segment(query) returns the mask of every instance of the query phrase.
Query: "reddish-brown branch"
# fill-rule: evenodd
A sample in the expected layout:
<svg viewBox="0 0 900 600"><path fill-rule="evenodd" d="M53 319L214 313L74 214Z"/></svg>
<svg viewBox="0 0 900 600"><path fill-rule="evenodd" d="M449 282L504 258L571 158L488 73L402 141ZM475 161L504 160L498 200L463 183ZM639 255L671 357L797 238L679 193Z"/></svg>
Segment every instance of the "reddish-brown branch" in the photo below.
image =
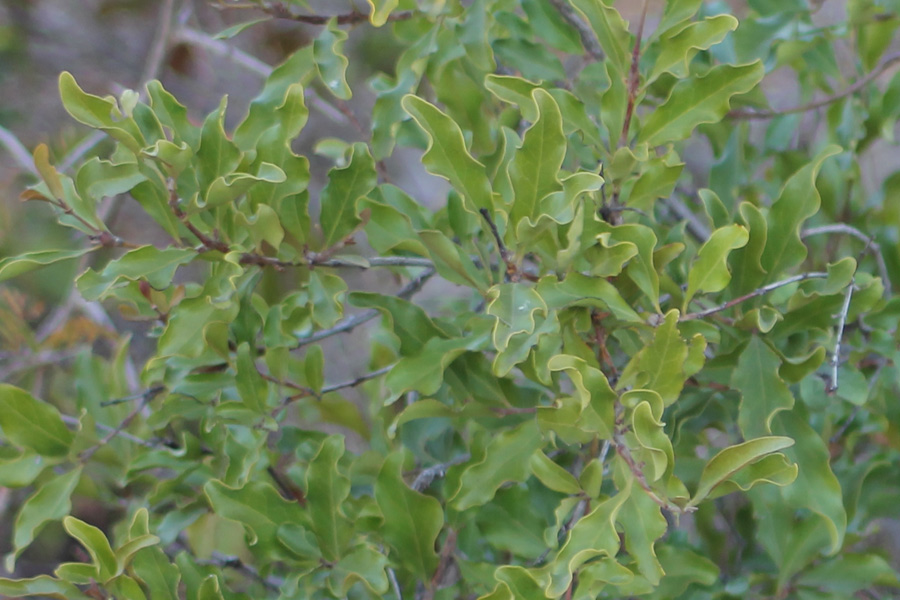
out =
<svg viewBox="0 0 900 600"><path fill-rule="evenodd" d="M369 22L370 15L360 11L352 11L347 13L329 16L325 15L301 15L291 12L282 2L263 4L262 9L267 13L276 18L294 21L310 25L322 26L327 24L330 20L334 19L338 25L352 25ZM407 20L416 15L415 11L400 11L389 14L386 22L393 22ZM255 8L260 8L256 5L249 5Z"/></svg>
<svg viewBox="0 0 900 600"><path fill-rule="evenodd" d="M637 30L635 43L632 52L632 58L628 83L628 98L624 122L618 146L623 147L627 145L628 133L634 110L640 77L639 68L640 50L644 26L648 5L648 0L645 0L642 11Z"/></svg>

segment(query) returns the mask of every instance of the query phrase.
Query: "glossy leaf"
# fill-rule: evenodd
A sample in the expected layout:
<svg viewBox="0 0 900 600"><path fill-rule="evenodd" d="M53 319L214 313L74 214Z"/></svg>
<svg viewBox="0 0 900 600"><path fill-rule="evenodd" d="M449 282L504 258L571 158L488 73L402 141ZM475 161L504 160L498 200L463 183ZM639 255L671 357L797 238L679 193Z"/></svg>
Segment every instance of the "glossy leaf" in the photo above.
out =
<svg viewBox="0 0 900 600"><path fill-rule="evenodd" d="M738 224L717 229L702 246L688 276L688 284L683 303L683 311L687 311L687 307L695 294L699 292L719 292L727 286L731 276L726 263L730 251L745 246L749 239L749 235L746 229Z"/></svg>
<svg viewBox="0 0 900 600"><path fill-rule="evenodd" d="M322 210L320 218L324 239L324 247L329 248L353 231L361 221L356 212L357 201L371 192L377 182L374 161L368 149L363 143L354 144L346 167L332 169L329 173L329 180L321 195Z"/></svg>
<svg viewBox="0 0 900 600"><path fill-rule="evenodd" d="M324 440L318 452L310 463L306 476L308 506L311 528L315 534L324 557L329 560L337 560L343 554L351 532L349 522L341 513L340 505L350 492L350 481L343 475L338 472L338 462L344 453L344 442L342 437L330 436Z"/></svg>
<svg viewBox="0 0 900 600"><path fill-rule="evenodd" d="M343 47L347 37L347 33L337 27L336 20L331 20L326 26L322 28L320 33L313 42L313 55L320 78L328 89L338 98L342 100L349 100L352 94L346 79L346 72L349 61L343 53ZM375 11L371 17L375 19Z"/></svg>

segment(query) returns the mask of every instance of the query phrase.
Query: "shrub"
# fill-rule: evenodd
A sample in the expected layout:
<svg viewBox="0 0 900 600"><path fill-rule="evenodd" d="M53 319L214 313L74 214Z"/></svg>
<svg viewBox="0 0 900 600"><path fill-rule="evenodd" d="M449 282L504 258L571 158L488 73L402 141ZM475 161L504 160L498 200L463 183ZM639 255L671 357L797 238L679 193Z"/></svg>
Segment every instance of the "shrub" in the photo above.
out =
<svg viewBox="0 0 900 600"><path fill-rule="evenodd" d="M329 20L298 16L299 7L259 5L272 15L318 24L317 37L275 68L237 126L225 127L226 101L199 123L157 80L117 98L91 95L67 72L58 79L62 102L72 118L111 137L112 151L85 161L72 177L52 166L46 145L33 151L40 178L22 197L46 203L82 243L74 248L46 248L2 259L0 279L95 252L99 258L76 278L77 295L149 325L150 355L133 352L124 325L108 353L99 342L68 363L17 373L0 388L1 485L28 489L15 520L9 570L49 522L58 522L85 551L47 576L0 580L0 594L65 598L739 598L845 598L899 583L884 551L866 540L898 495L896 300L888 294L897 261L896 174L875 190L861 177L864 154L892 141L900 105L900 78L877 81L899 58L885 53L898 22L895 12L871 2L850 2L849 20L817 28L805 2L753 2L741 25L722 2L668 1L652 27L640 16L632 26L601 0L370 1L371 17L352 12ZM311 184L310 162L294 142L320 106L349 111L348 59L342 52L350 35L385 26L398 52L392 71L369 79L376 99L358 140L316 139L314 149L334 161L323 188ZM99 207L118 195L140 206L147 230L158 227L166 242L142 245L116 233ZM787 110L768 108L768 73L779 69L796 76L803 98ZM90 524L75 500L102 506L108 526ZM421 169L450 183L401 186ZM857 70L844 84L839 62Z"/></svg>

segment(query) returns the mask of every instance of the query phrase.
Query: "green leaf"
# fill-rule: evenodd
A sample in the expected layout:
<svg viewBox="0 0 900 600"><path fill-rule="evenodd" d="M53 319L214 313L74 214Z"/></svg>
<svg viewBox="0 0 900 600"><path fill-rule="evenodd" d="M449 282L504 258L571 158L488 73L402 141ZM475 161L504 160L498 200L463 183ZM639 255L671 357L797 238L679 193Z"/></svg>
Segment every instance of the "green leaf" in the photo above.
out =
<svg viewBox="0 0 900 600"><path fill-rule="evenodd" d="M205 577L197 592L197 600L224 600L224 597L221 591L219 580L215 574Z"/></svg>
<svg viewBox="0 0 900 600"><path fill-rule="evenodd" d="M561 282L554 276L548 276L541 278L536 288L538 293L547 304L549 309L561 309L568 306L599 306L609 311L619 320L628 322L643 323L642 319L621 296L615 286L602 277L590 277L577 273L571 273Z"/></svg>
<svg viewBox="0 0 900 600"><path fill-rule="evenodd" d="M353 96L346 79L346 72L349 61L343 53L343 47L348 35L345 31L339 28L336 19L331 19L313 42L313 55L318 73L320 78L327 88L338 98L342 100L348 100Z"/></svg>
<svg viewBox="0 0 900 600"><path fill-rule="evenodd" d="M583 431L596 433L600 438L607 439L611 438L615 425L615 418L614 411L616 396L603 372L583 359L578 357L564 354L558 354L550 359L548 367L551 371L566 371L577 393L574 398L578 401L579 413L590 407L593 419L589 427L587 423L580 424ZM565 409L566 404L565 399L561 399L561 408Z"/></svg>
<svg viewBox="0 0 900 600"><path fill-rule="evenodd" d="M639 572L654 586L658 585L665 573L656 555L654 545L658 539L664 535L667 530L667 522L661 511L660 507L643 489L632 489L630 496L622 505L617 517L618 521L624 530L625 546L630 556L634 558L637 563Z"/></svg>
<svg viewBox="0 0 900 600"><path fill-rule="evenodd" d="M688 137L699 124L718 122L723 118L730 108L730 98L735 95L749 92L759 83L764 73L764 68L760 60L747 65L719 65L712 68L704 77L683 80L676 84L667 100L652 113L642 125L636 143L646 142L652 146L656 146Z"/></svg>
<svg viewBox="0 0 900 600"><path fill-rule="evenodd" d="M170 285L178 267L190 262L198 256L195 250L170 247L163 249L159 249L153 246L144 246L130 251L118 259L111 261L100 274L100 278L109 284L103 292L98 294L96 288L92 289L89 299L96 299L105 297L110 288L121 278L133 281L145 279L153 289L162 290Z"/></svg>
<svg viewBox="0 0 900 600"><path fill-rule="evenodd" d="M472 287L482 292L486 292L489 286L488 277L484 270L478 269L470 256L458 245L453 243L447 236L440 232L428 230L419 232L419 236L434 264L436 271L444 278L456 284Z"/></svg>
<svg viewBox="0 0 900 600"><path fill-rule="evenodd" d="M367 0L367 1L371 8L369 19L372 25L376 27L380 27L385 24L392 11L396 9L399 3L399 0Z"/></svg>
<svg viewBox="0 0 900 600"><path fill-rule="evenodd" d="M605 0L570 0L577 10L587 18L604 52L620 72L627 73L630 64L631 38L627 25L616 9L608 5Z"/></svg>
<svg viewBox="0 0 900 600"><path fill-rule="evenodd" d="M496 317L493 335L494 346L500 351L505 349L513 335L520 333L532 333L535 328L535 312L546 315L548 308L542 297L532 287L522 284L508 283L494 286L488 292L489 299L486 309L487 314Z"/></svg>
<svg viewBox="0 0 900 600"><path fill-rule="evenodd" d="M214 35L212 39L223 40L230 39L236 36L243 31L257 24L271 20L272 16L263 17L242 22L227 28Z"/></svg>
<svg viewBox="0 0 900 600"><path fill-rule="evenodd" d="M384 518L382 529L385 541L392 549L401 565L419 581L429 581L438 565L439 558L434 546L445 521L440 502L436 499L408 488L402 477L403 453L392 453L385 461L378 475L374 488L375 499Z"/></svg>
<svg viewBox="0 0 900 600"><path fill-rule="evenodd" d="M0 594L10 598L16 598L34 596L39 596L47 598L55 598L61 600L91 600L90 596L84 594L74 585L46 575L41 575L33 578L13 579L0 578Z"/></svg>
<svg viewBox="0 0 900 600"><path fill-rule="evenodd" d="M258 545L263 552L270 552L279 546L278 537L278 527L285 523L305 524L307 520L305 513L297 504L285 500L272 485L259 481L252 481L240 488L230 488L220 481L214 479L209 481L202 487L211 508L219 517L240 523L247 529L250 545Z"/></svg>
<svg viewBox="0 0 900 600"><path fill-rule="evenodd" d="M779 196L770 209L767 218L768 225L766 246L760 260L762 267L768 274L768 281L776 280L783 272L799 264L806 258L807 250L800 237L800 230L804 222L818 211L820 203L820 197L815 185L818 172L826 159L841 152L841 148L834 145L828 145L815 158L790 177L783 187Z"/></svg>
<svg viewBox="0 0 900 600"><path fill-rule="evenodd" d="M736 29L739 21L732 16L723 14L706 18L702 21L691 23L672 36L665 36L659 40L660 51L644 85L648 85L654 81L661 75L668 72L679 78L685 78L689 73L689 64L699 50L706 50L722 41L728 33Z"/></svg>
<svg viewBox="0 0 900 600"><path fill-rule="evenodd" d="M146 87L150 101L150 105L159 121L171 130L174 144L186 143L190 148L195 149L199 146L199 129L190 122L186 108L176 100L174 96L164 89L161 83L157 80L151 80Z"/></svg>
<svg viewBox="0 0 900 600"><path fill-rule="evenodd" d="M685 313L689 304L694 295L699 292L718 292L726 288L731 278L727 265L727 259L730 251L745 246L750 238L746 229L740 225L731 225L715 230L700 249L688 275L688 285L683 302L682 309Z"/></svg>
<svg viewBox="0 0 900 600"><path fill-rule="evenodd" d="M824 589L847 598L851 597L859 591L877 586L900 587L896 572L885 559L874 554L844 554L838 558L826 561L807 570L797 578L797 586L807 586L819 589Z"/></svg>
<svg viewBox="0 0 900 600"><path fill-rule="evenodd" d="M361 583L373 592L381 595L386 593L389 588L389 580L386 571L389 559L376 549L368 545L361 545L348 552L332 569L329 579L329 588L339 597L346 597L349 590L357 583Z"/></svg>
<svg viewBox="0 0 900 600"><path fill-rule="evenodd" d="M143 136L133 118L123 116L117 105L115 100L110 97L103 98L86 93L79 87L71 73L64 71L59 75L59 85L60 95L65 109L74 119L86 125L103 131L121 143L136 155L145 144Z"/></svg>
<svg viewBox="0 0 900 600"><path fill-rule="evenodd" d="M794 440L788 437L768 436L755 439L723 449L710 460L704 468L696 491L688 506L696 506L706 498L715 487L732 477L741 469L756 462L767 455L789 447L794 444Z"/></svg>
<svg viewBox="0 0 900 600"><path fill-rule="evenodd" d="M539 208L542 199L550 193L561 189L559 174L566 151L566 140L562 128L562 117L558 106L550 94L539 88L531 92L538 114L532 126L525 132L522 144L507 167L515 199L510 214L510 223L513 228L524 218L535 220L540 214Z"/></svg>
<svg viewBox="0 0 900 600"><path fill-rule="evenodd" d="M592 511L577 521L572 527L562 547L546 568L551 578L551 582L547 589L548 595L555 598L564 593L571 583L574 575L581 566L592 559L603 556L614 558L618 553L621 544L619 535L616 529L616 521L621 508L630 495L630 487L599 503Z"/></svg>
<svg viewBox="0 0 900 600"><path fill-rule="evenodd" d="M0 427L5 438L17 446L29 449L45 457L62 458L68 454L74 438L73 433L67 428L55 406L35 398L24 390L7 384L0 384Z"/></svg>
<svg viewBox="0 0 900 600"><path fill-rule="evenodd" d="M842 546L847 526L847 515L844 507L841 486L831 467L828 446L816 431L795 410L780 413L773 422L773 433L791 436L796 443L784 453L799 466L799 473L795 482L791 485L781 489L782 496L791 506L808 509L820 515L825 524L831 544L830 553L836 553Z"/></svg>
<svg viewBox="0 0 900 600"><path fill-rule="evenodd" d="M10 572L14 572L15 562L18 557L32 542L41 528L48 522L62 519L71 511L71 495L79 481L83 468L79 466L61 475L55 477L37 489L21 506L15 520L13 538L13 550L6 558L6 569Z"/></svg>
<svg viewBox="0 0 900 600"><path fill-rule="evenodd" d="M214 181L232 173L240 162L241 153L237 146L229 139L224 129L225 110L227 105L227 97L223 97L217 109L208 115L202 126L199 145L196 154L196 169L201 195L205 200L207 192Z"/></svg>
<svg viewBox="0 0 900 600"><path fill-rule="evenodd" d="M652 342L641 349L631 360L622 374L618 386L619 390L631 385L658 392L666 406L675 402L682 390L686 376L684 369L688 356L688 348L678 328L679 313L674 308L666 314L665 319L655 330Z"/></svg>
<svg viewBox="0 0 900 600"><path fill-rule="evenodd" d="M350 491L350 480L338 471L338 462L344 453L344 442L342 436L332 435L324 440L319 450L310 463L306 473L306 489L311 528L315 534L323 555L327 560L336 561L342 556L352 532L349 520L342 514L341 506Z"/></svg>
<svg viewBox="0 0 900 600"><path fill-rule="evenodd" d="M569 495L575 495L581 493L581 486L573 475L548 457L541 450L537 450L531 457L530 462L531 473L546 486L551 489L558 492Z"/></svg>
<svg viewBox="0 0 900 600"><path fill-rule="evenodd" d="M413 95L405 95L402 101L402 106L426 133L429 139L429 145L421 161L430 173L443 177L449 181L455 190L461 194L469 211L477 214L479 209L493 210L492 193L484 165L473 158L467 150L462 132L457 124L450 117L428 102Z"/></svg>
<svg viewBox="0 0 900 600"><path fill-rule="evenodd" d="M732 372L731 387L739 391L742 397L738 417L738 424L745 439L749 439L771 434L771 424L777 412L790 409L794 406L794 398L786 383L781 378L778 371L781 366L781 360L759 336L753 336L741 354L736 369Z"/></svg>
<svg viewBox="0 0 900 600"><path fill-rule="evenodd" d="M748 202L741 202L739 212L748 232L748 241L745 246L731 253L729 257L732 273L732 281L731 288L735 296L747 293L757 288L765 280L766 272L761 263L761 259L767 245L768 227L766 216L755 206Z"/></svg>
<svg viewBox="0 0 900 600"><path fill-rule="evenodd" d="M349 297L350 303L361 308L375 308L385 316L386 325L398 336L400 343L400 353L404 356L418 356L425 345L434 338L448 338L449 334L436 324L420 306L395 296L389 296L367 292L352 292Z"/></svg>
<svg viewBox="0 0 900 600"><path fill-rule="evenodd" d="M97 249L97 245L76 250L41 250L8 257L0 259L0 282L4 281L35 270L46 265L82 256Z"/></svg>
<svg viewBox="0 0 900 600"><path fill-rule="evenodd" d="M650 301L657 311L661 312L659 305L659 277L653 262L653 255L657 242L657 238L653 230L646 226L638 224L627 224L616 226L611 226L605 223L599 223L604 245L613 245L628 244L629 251L633 257L628 263L625 272Z"/></svg>
<svg viewBox="0 0 900 600"><path fill-rule="evenodd" d="M137 553L132 562L132 568L136 577L143 582L149 591L152 600L179 600L178 588L181 577L180 570L174 565L160 548L153 547L145 549Z"/></svg>
<svg viewBox="0 0 900 600"><path fill-rule="evenodd" d="M460 477L460 488L450 501L454 508L460 511L487 503L493 498L500 486L507 482L522 482L530 475L529 463L523 457L531 455L541 444L541 436L535 421L529 420L514 428L503 432L493 438L488 445L483 459L467 466Z"/></svg>
<svg viewBox="0 0 900 600"><path fill-rule="evenodd" d="M765 457L758 461L742 469L716 487L706 498L711 500L740 490L747 491L759 483L769 483L781 487L794 483L799 470L798 464L789 463L786 457L779 452Z"/></svg>
<svg viewBox="0 0 900 600"><path fill-rule="evenodd" d="M112 549L108 540L102 530L71 516L63 518L63 525L66 531L80 543L86 549L97 572L98 577L101 582L106 582L110 579L120 574L115 554Z"/></svg>
<svg viewBox="0 0 900 600"><path fill-rule="evenodd" d="M361 222L356 212L357 201L369 194L374 188L377 182L374 160L366 145L362 143L355 143L352 148L347 167L332 169L329 173L329 180L321 194L321 211L320 220L324 238L324 247L329 248L341 240L355 229Z"/></svg>

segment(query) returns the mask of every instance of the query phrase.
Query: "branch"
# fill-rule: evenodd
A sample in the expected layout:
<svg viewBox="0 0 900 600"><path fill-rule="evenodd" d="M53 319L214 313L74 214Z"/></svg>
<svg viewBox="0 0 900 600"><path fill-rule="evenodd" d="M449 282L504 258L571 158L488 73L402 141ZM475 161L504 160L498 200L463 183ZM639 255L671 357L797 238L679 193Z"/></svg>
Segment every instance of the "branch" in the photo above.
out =
<svg viewBox="0 0 900 600"><path fill-rule="evenodd" d="M639 22L634 46L632 52L632 58L628 82L628 93L626 111L622 130L618 146L623 147L627 145L628 133L635 106L635 102L640 79L639 65L640 53L640 48L644 26L648 5L648 0L644 0L643 7Z"/></svg>
<svg viewBox="0 0 900 600"><path fill-rule="evenodd" d="M107 445L114 439L121 434L125 428L129 426L134 419L152 399L166 389L162 386L157 386L149 389L140 395L140 402L122 421L117 427L113 429L102 439L97 443L80 453L79 460L82 464L87 462L97 450Z"/></svg>
<svg viewBox="0 0 900 600"><path fill-rule="evenodd" d="M131 434L125 431L117 431L117 429L97 422L94 425L96 429L110 433L117 432L118 437L128 440L145 447L155 449L160 447L160 444L145 440ZM73 427L80 427L81 423L79 419L73 416L62 414L61 417L64 423Z"/></svg>
<svg viewBox="0 0 900 600"><path fill-rule="evenodd" d="M880 245L872 238L868 236L858 229L850 225L843 223L838 223L814 228L807 229L801 232L801 238L811 237L815 235L833 233L842 233L850 235L859 239L866 244L864 251L870 251L875 259L879 273L884 285L886 298L891 295L891 283Z"/></svg>
<svg viewBox="0 0 900 600"><path fill-rule="evenodd" d="M900 61L900 52L896 52L886 56L874 69L851 85L840 92L819 100L781 110L735 110L728 113L729 117L735 119L769 119L784 115L811 111L829 105L855 93L877 78L889 68Z"/></svg>
<svg viewBox="0 0 900 600"><path fill-rule="evenodd" d="M579 17L567 0L549 0L550 4L556 9L564 20L577 31L583 46L592 59L600 62L604 57L604 53L592 28Z"/></svg>
<svg viewBox="0 0 900 600"><path fill-rule="evenodd" d="M809 272L793 276L786 279L775 282L759 288L723 304L700 311L683 315L679 320L680 322L698 319L726 310L750 299L757 297L784 286L810 279L821 278L827 278L829 274L821 272Z"/></svg>
<svg viewBox="0 0 900 600"><path fill-rule="evenodd" d="M292 13L282 2L262 4L259 8L268 14L276 18L290 20L309 25L323 26L333 19L340 25L353 25L363 23L368 23L370 18L369 14L358 11L352 11L347 13L329 16L325 15L300 15ZM407 20L415 16L415 11L401 11L390 13L385 21L392 22Z"/></svg>
<svg viewBox="0 0 900 600"><path fill-rule="evenodd" d="M849 286L848 285L841 311L839 317L835 346L831 361L832 376L829 384L825 390L829 393L833 393L837 391L838 387L838 371L843 333L845 328L847 318L849 311L854 285L852 280Z"/></svg>
<svg viewBox="0 0 900 600"><path fill-rule="evenodd" d="M0 145L4 146L15 161L22 169L35 176L39 176L36 168L34 164L32 156L21 142L12 132L1 126L0 127Z"/></svg>
<svg viewBox="0 0 900 600"><path fill-rule="evenodd" d="M335 335L349 331L377 317L381 313L376 309L371 309L345 319L333 327L319 331L300 339L293 349L298 349L305 346L322 340ZM429 269L412 280L397 293L397 297L405 299L409 298L421 289L425 283L435 272L433 269Z"/></svg>
<svg viewBox="0 0 900 600"><path fill-rule="evenodd" d="M390 372L395 365L392 364L369 373L364 374L351 380L323 387L320 393L322 395L347 388L354 387L369 380L373 379Z"/></svg>
<svg viewBox="0 0 900 600"><path fill-rule="evenodd" d="M147 57L144 69L140 79L141 85L157 77L163 61L168 46L171 22L174 11L175 0L162 0L157 29L149 51Z"/></svg>

